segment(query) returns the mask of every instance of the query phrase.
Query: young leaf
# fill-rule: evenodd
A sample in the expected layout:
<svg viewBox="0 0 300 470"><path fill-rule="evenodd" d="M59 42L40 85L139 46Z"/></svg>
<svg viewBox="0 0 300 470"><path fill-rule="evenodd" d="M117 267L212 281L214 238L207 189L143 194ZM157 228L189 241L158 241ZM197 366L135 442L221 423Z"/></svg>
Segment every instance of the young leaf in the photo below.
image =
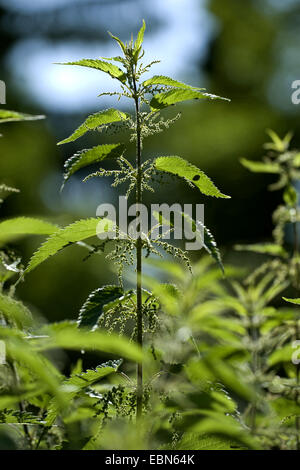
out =
<svg viewBox="0 0 300 470"><path fill-rule="evenodd" d="M288 185L285 189L283 195L284 202L285 202L287 206L293 207L297 205L298 197L297 191L295 189L292 185Z"/></svg>
<svg viewBox="0 0 300 470"><path fill-rule="evenodd" d="M255 161L251 161L241 157L240 161L243 166L253 172L264 173L273 173L277 174L281 172L281 169L279 164L275 163L268 163Z"/></svg>
<svg viewBox="0 0 300 470"><path fill-rule="evenodd" d="M80 66L87 67L99 70L109 74L112 78L115 78L119 80L123 83L126 81L126 76L124 72L118 67L115 65L101 60L95 59L80 59L82 60L72 62L62 63L58 63L58 65L75 65Z"/></svg>
<svg viewBox="0 0 300 470"><path fill-rule="evenodd" d="M57 231L58 227L55 225L48 222L33 218L27 217L18 217L16 218L10 219L0 222L0 241L5 241L9 239L18 235L48 235L52 234Z"/></svg>
<svg viewBox="0 0 300 470"><path fill-rule="evenodd" d="M150 104L152 111L158 111L167 107L175 104L179 102L195 99L211 99L213 100L218 99L227 101L231 101L229 99L206 93L201 92L193 89L176 89L160 93L155 95L150 102Z"/></svg>
<svg viewBox="0 0 300 470"><path fill-rule="evenodd" d="M117 299L119 299L124 295L124 291L121 287L113 285L109 285L102 287L95 290L90 294L86 301L81 308L79 313L78 322L78 327L87 327L92 329L97 326L100 316L102 315L104 306L109 303Z"/></svg>
<svg viewBox="0 0 300 470"><path fill-rule="evenodd" d="M59 229L48 238L33 255L24 273L26 273L31 271L44 261L55 254L63 248L69 245L86 239L101 233L112 231L114 224L110 219L90 218L91 219L80 220L64 228Z"/></svg>
<svg viewBox="0 0 300 470"><path fill-rule="evenodd" d="M71 136L58 143L57 145L68 143L76 140L87 132L91 130L95 130L97 127L119 121L128 119L128 115L121 111L112 108L106 110L95 113L91 115L85 120L83 124L79 126Z"/></svg>
<svg viewBox="0 0 300 470"><path fill-rule="evenodd" d="M300 305L300 298L287 298L283 297L283 299L287 302L298 305Z"/></svg>
<svg viewBox="0 0 300 470"><path fill-rule="evenodd" d="M167 157L160 157L155 160L155 166L157 170L166 172L182 177L194 185L204 194L210 196L225 198L229 198L231 197L221 193L218 189L206 174L195 166L178 156L171 156Z"/></svg>
<svg viewBox="0 0 300 470"><path fill-rule="evenodd" d="M141 28L138 33L137 38L134 45L134 52L139 50L141 47L143 42L145 29L146 29L146 25L144 20L143 19L143 23Z"/></svg>
<svg viewBox="0 0 300 470"><path fill-rule="evenodd" d="M248 251L275 256L287 257L289 255L288 254L284 248L280 245L273 243L265 243L267 244L263 244L241 245L237 245L236 244L235 249L239 251Z"/></svg>
<svg viewBox="0 0 300 470"><path fill-rule="evenodd" d="M121 156L124 150L124 145L120 144L112 144L110 145L99 145L94 147L90 149L85 149L78 152L71 157L65 162L64 167L64 183L77 171L82 168L91 164L100 162L101 161L108 157L112 158Z"/></svg>
<svg viewBox="0 0 300 470"><path fill-rule="evenodd" d="M126 48L125 45L119 38L115 36L110 32L108 30L108 33L119 45L125 56L126 52Z"/></svg>
<svg viewBox="0 0 300 470"><path fill-rule="evenodd" d="M151 78L143 82L142 85L145 87L153 85L153 86L160 85L168 86L176 88L188 89L193 90L205 90L199 88L188 85L178 81L166 76L160 76L156 75Z"/></svg>
<svg viewBox="0 0 300 470"><path fill-rule="evenodd" d="M33 115L16 112L17 111L5 110L1 109L0 112L0 124L6 122L20 121L37 120L43 119L46 117L43 115Z"/></svg>
<svg viewBox="0 0 300 470"><path fill-rule="evenodd" d="M21 302L14 299L6 295L0 293L0 311L8 321L12 320L19 325L24 326L30 326L32 323L32 317L30 311Z"/></svg>

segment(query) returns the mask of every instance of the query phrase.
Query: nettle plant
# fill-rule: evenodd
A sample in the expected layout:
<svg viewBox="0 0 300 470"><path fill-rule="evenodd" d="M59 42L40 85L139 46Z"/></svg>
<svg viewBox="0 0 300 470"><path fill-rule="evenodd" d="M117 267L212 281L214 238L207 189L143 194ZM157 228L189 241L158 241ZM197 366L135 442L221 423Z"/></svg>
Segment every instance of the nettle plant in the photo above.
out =
<svg viewBox="0 0 300 470"><path fill-rule="evenodd" d="M142 47L145 28L145 21L136 38L125 44L118 38L111 35L121 48L122 56L100 59L84 59L64 64L86 67L104 72L120 83L120 91L113 93L103 93L99 95L117 95L119 99L126 98L131 100L135 111L134 115L112 108L97 112L89 116L70 136L59 143L59 145L75 141L89 131L112 132L126 129L129 133L129 141L136 143L135 163L125 159L125 147L122 143L98 145L92 148L79 151L65 162L64 183L77 171L88 165L99 163L108 158L114 159L119 169L107 170L102 168L88 175L85 179L106 176L115 178L111 186L116 186L124 182L128 182L127 197L133 192L136 206L136 232L134 236L122 233L116 228L113 251L107 256L119 265L119 285L104 286L91 293L81 310L78 321L78 326L95 329L99 326L107 325L103 315L103 307L111 302L115 302L105 317L115 318L118 314L122 317L120 321L134 319L135 324L133 336L142 348L144 333L152 331L155 320L155 300L152 294L142 288L142 275L143 255L155 254L160 255L161 249L189 263L187 255L182 249L166 242L162 237L162 233L154 239L150 239L151 231L143 234L139 211L144 191L153 191L152 183L156 181L158 174L168 173L183 178L189 185L198 189L203 195L225 198L230 197L221 193L204 172L179 156L161 156L151 160L144 160L142 155L145 139L166 129L178 119L179 115L169 119L163 118L161 111L168 107L187 100L202 99L216 100L224 98L207 93L203 89L187 85L166 76L154 76L145 80L141 78L157 60L146 65L142 63L144 52ZM114 223L106 218L96 218L76 222L51 236L34 255L25 271L30 271L47 258L71 243L80 242L96 234L103 236L115 229ZM124 292L122 282L122 272L124 265L135 265L136 275L136 288L132 291ZM137 366L137 394L136 411L137 417L141 416L143 405L143 368L140 362ZM220 257L213 237L205 227L203 245L212 256L221 264ZM158 214L155 229L162 228L165 223ZM200 237L202 227L198 226L197 222L191 221L193 228ZM94 251L101 249L110 241L109 237L98 247L94 247Z"/></svg>
<svg viewBox="0 0 300 470"><path fill-rule="evenodd" d="M244 286L237 283L232 283L237 297L224 298L224 305L230 306L239 317L245 329L243 339L248 354L247 371L248 383L254 387L255 393L245 412L244 418L249 425L253 433L264 439L264 444L268 447L276 447L285 449L300 448L299 367L297 348L299 338L299 311L288 306L275 308L269 304L287 289L299 293L299 240L298 225L300 218L298 203L298 194L294 186L300 179L300 155L298 150L290 149L291 132L281 139L276 133L271 130L267 132L272 140L264 145L267 152L262 161L250 161L244 158L240 161L249 171L278 175L277 181L269 186L270 191L281 190L283 195L282 202L273 213L274 228L273 233L273 241L250 245L236 245L237 250L245 250L267 255L271 258L262 264L247 278ZM298 304L300 300L283 298L291 303Z"/></svg>

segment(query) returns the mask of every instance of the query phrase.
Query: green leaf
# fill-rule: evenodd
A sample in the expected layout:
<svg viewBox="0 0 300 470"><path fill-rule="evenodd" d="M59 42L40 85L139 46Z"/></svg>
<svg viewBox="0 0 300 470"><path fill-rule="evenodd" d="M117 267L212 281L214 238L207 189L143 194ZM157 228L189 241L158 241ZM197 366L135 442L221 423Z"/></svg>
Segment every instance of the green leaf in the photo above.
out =
<svg viewBox="0 0 300 470"><path fill-rule="evenodd" d="M293 207L296 205L297 205L298 199L297 191L295 189L292 185L288 185L285 189L283 195L284 202L288 205L288 206Z"/></svg>
<svg viewBox="0 0 300 470"><path fill-rule="evenodd" d="M0 124L6 122L18 121L22 121L37 120L43 119L46 117L43 115L33 115L21 113L14 111L0 109Z"/></svg>
<svg viewBox="0 0 300 470"><path fill-rule="evenodd" d="M125 45L119 38L115 36L110 32L108 30L108 33L119 45L125 56L126 52L126 48Z"/></svg>
<svg viewBox="0 0 300 470"><path fill-rule="evenodd" d="M273 150L278 152L281 153L285 152L288 148L293 135L291 132L287 133L285 137L282 140L273 130L269 129L268 128L267 133L273 142L269 143L266 143L263 147L269 150Z"/></svg>
<svg viewBox="0 0 300 470"><path fill-rule="evenodd" d="M86 371L79 374L73 375L69 378L63 381L61 388L68 396L68 400L69 402L81 391L96 382L112 373L116 372L121 364L123 360L118 360L114 361L109 361L96 367L96 369L90 369ZM47 417L46 421L48 426L52 425L58 416L60 407L58 402L54 399L49 405Z"/></svg>
<svg viewBox="0 0 300 470"><path fill-rule="evenodd" d="M43 421L41 417L35 415L31 412L15 410L14 409L10 409L8 410L6 409L0 412L0 422L2 423L35 424L39 424L43 423Z"/></svg>
<svg viewBox="0 0 300 470"><path fill-rule="evenodd" d="M85 388L91 385L96 382L100 379L114 372L116 372L122 363L121 359L113 361L109 361L98 366L94 369L89 369L79 374L72 375L69 379L65 380L63 384L75 386L79 389Z"/></svg>
<svg viewBox="0 0 300 470"><path fill-rule="evenodd" d="M275 163L268 163L255 161L251 161L241 157L240 161L242 165L248 169L253 172L264 173L270 173L277 174L281 172L281 169L279 164Z"/></svg>
<svg viewBox="0 0 300 470"><path fill-rule="evenodd" d="M186 180L194 185L204 194L210 196L225 198L231 198L229 196L222 194L206 174L195 166L180 157L176 156L170 156L168 157L160 157L155 160L155 166L157 170L166 172L182 177Z"/></svg>
<svg viewBox="0 0 300 470"><path fill-rule="evenodd" d="M48 222L33 218L27 217L18 217L16 218L10 219L0 222L0 241L6 241L18 235L49 235L57 231L58 227L55 225Z"/></svg>
<svg viewBox="0 0 300 470"><path fill-rule="evenodd" d="M121 156L124 150L124 145L120 144L112 144L108 145L99 145L94 147L90 149L85 149L78 152L71 157L65 162L64 167L64 183L77 171L82 168L94 163L98 163L106 158L113 158Z"/></svg>
<svg viewBox="0 0 300 470"><path fill-rule="evenodd" d="M74 65L86 67L96 69L104 72L109 74L112 78L115 78L119 80L123 83L126 81L126 76L124 72L118 67L115 65L101 60L95 59L80 59L82 60L72 62L62 63L58 63L58 65Z"/></svg>
<svg viewBox="0 0 300 470"><path fill-rule="evenodd" d="M293 298L295 299L283 297L283 299L287 302L298 305L300 305L300 298Z"/></svg>
<svg viewBox="0 0 300 470"><path fill-rule="evenodd" d="M64 228L59 229L49 237L33 255L25 271L26 274L31 271L44 261L55 254L63 248L69 245L86 239L101 233L112 231L114 224L110 219L90 218L91 219L80 220Z"/></svg>
<svg viewBox="0 0 300 470"><path fill-rule="evenodd" d="M234 448L240 447L237 442L223 436L217 436L205 434L196 433L188 432L184 432L183 436L175 448L177 450L231 450Z"/></svg>
<svg viewBox="0 0 300 470"><path fill-rule="evenodd" d="M141 362L143 358L143 352L139 346L125 337L120 337L119 335L111 333L109 334L100 330L92 331L78 328L76 324L72 325L64 324L61 327L58 323L57 325L48 325L42 329L42 333L48 337L35 340L35 347L38 351L42 351L51 349L60 348L76 350L85 350L96 351L113 354L123 357L136 362Z"/></svg>
<svg viewBox="0 0 300 470"><path fill-rule="evenodd" d="M122 288L118 286L112 285L108 285L97 289L92 292L87 299L80 310L78 320L78 327L87 327L92 329L97 326L100 316L102 315L104 306L111 302L124 296L124 292Z"/></svg>
<svg viewBox="0 0 300 470"><path fill-rule="evenodd" d="M224 267L222 261L221 255L214 238L212 234L206 226L203 226L204 230L204 247L205 249L209 254L216 262L220 268L223 273L224 273Z"/></svg>
<svg viewBox="0 0 300 470"><path fill-rule="evenodd" d="M169 91L157 94L151 100L150 104L152 111L158 111L167 107L183 101L195 99L209 99L214 100L218 99L227 101L231 101L229 99L221 97L207 93L205 93L191 89L192 90L186 89L175 89Z"/></svg>
<svg viewBox="0 0 300 470"><path fill-rule="evenodd" d="M85 120L83 124L79 126L71 136L56 144L59 145L75 141L76 140L90 130L94 130L100 126L128 119L128 115L121 111L112 108L106 110L95 113L91 115Z"/></svg>
<svg viewBox="0 0 300 470"><path fill-rule="evenodd" d="M143 19L143 23L141 28L138 33L137 38L134 45L134 52L139 50L141 47L143 42L145 29L146 29L146 24L144 20Z"/></svg>
<svg viewBox="0 0 300 470"><path fill-rule="evenodd" d="M61 380L61 375L59 372L47 358L32 348L29 344L27 340L22 340L18 338L13 338L5 340L7 356L21 365L19 366L26 367L30 372L30 374L34 374L39 381L40 389L41 385L46 386L49 391L55 396L56 396L61 404L63 401L63 397L59 389L59 385Z"/></svg>
<svg viewBox="0 0 300 470"><path fill-rule="evenodd" d="M151 78L143 82L142 84L144 87L151 86L161 85L173 87L178 88L194 90L205 90L202 88L193 87L191 86L183 83L166 76L160 76L156 75Z"/></svg>
<svg viewBox="0 0 300 470"><path fill-rule="evenodd" d="M261 244L241 245L237 245L236 244L235 249L239 251L248 251L275 256L287 257L289 255L288 254L284 248L280 245L273 243L264 243L266 244Z"/></svg>
<svg viewBox="0 0 300 470"><path fill-rule="evenodd" d="M286 345L276 350L272 353L270 355L268 358L268 365L271 367L278 364L284 362L288 362L289 364L292 360L293 354L296 350L292 348L292 344L286 344ZM293 300L297 300L299 299L295 299ZM291 303L295 303L297 302L293 302Z"/></svg>
<svg viewBox="0 0 300 470"><path fill-rule="evenodd" d="M23 303L12 298L6 295L0 293L0 311L8 321L12 321L17 323L18 325L25 326L30 326L32 323L32 317L30 312L27 308Z"/></svg>

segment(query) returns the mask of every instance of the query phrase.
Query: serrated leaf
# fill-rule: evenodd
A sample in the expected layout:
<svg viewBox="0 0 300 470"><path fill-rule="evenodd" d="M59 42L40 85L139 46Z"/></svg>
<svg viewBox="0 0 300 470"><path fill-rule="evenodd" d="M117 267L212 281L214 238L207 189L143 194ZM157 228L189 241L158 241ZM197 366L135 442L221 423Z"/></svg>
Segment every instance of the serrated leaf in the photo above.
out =
<svg viewBox="0 0 300 470"><path fill-rule="evenodd" d="M18 193L20 192L18 189L10 187L4 184L1 184L0 187L0 205L4 200L4 199L8 197L10 195L14 193Z"/></svg>
<svg viewBox="0 0 300 470"><path fill-rule="evenodd" d="M201 193L210 196L225 198L229 198L231 197L221 193L219 190L205 173L187 161L177 156L170 156L168 157L158 157L155 161L155 166L157 170L166 172L182 177L194 185L199 189Z"/></svg>
<svg viewBox="0 0 300 470"><path fill-rule="evenodd" d="M72 62L62 63L57 64L60 65L74 65L86 67L99 70L109 74L112 78L115 78L119 80L123 83L126 81L126 76L125 74L120 68L113 64L97 59L80 59L82 60Z"/></svg>
<svg viewBox="0 0 300 470"><path fill-rule="evenodd" d="M92 292L87 299L80 310L78 320L78 327L87 327L92 329L96 326L101 315L102 315L104 306L109 303L117 299L119 299L124 295L124 291L121 287L114 285L108 285L97 289Z"/></svg>
<svg viewBox="0 0 300 470"><path fill-rule="evenodd" d="M30 326L32 323L32 317L30 312L26 306L21 302L16 300L9 296L0 293L0 311L8 321L12 321L17 323L18 325L25 326Z"/></svg>
<svg viewBox="0 0 300 470"><path fill-rule="evenodd" d="M46 117L43 115L33 115L21 113L15 111L7 110L0 109L0 124L6 122L20 121L24 121L37 120L43 119Z"/></svg>
<svg viewBox="0 0 300 470"><path fill-rule="evenodd" d="M160 76L156 75L151 78L145 81L141 84L145 87L152 85L154 86L159 85L170 86L170 87L194 90L205 90L202 88L193 87L184 83L178 81L166 76Z"/></svg>
<svg viewBox="0 0 300 470"><path fill-rule="evenodd" d="M112 123L113 122L117 122L128 119L128 115L121 111L112 108L102 111L98 112L91 115L85 120L83 124L78 127L72 135L56 144L59 145L75 141L82 136L87 132L91 130L94 130L100 126Z"/></svg>
<svg viewBox="0 0 300 470"><path fill-rule="evenodd" d="M19 217L10 219L0 222L0 241L6 241L15 236L20 235L49 235L57 231L58 227L55 225L45 221L38 219L27 217Z"/></svg>
<svg viewBox="0 0 300 470"><path fill-rule="evenodd" d="M201 92L196 90L182 89L175 89L169 91L160 93L155 95L150 102L150 106L153 111L158 111L172 105L176 104L176 103L194 99L208 99L215 100L219 99L221 100L230 101L229 99L217 96L212 94L206 93Z"/></svg>
<svg viewBox="0 0 300 470"><path fill-rule="evenodd" d="M211 232L200 220L196 221L191 218L185 214L182 214L191 222L193 231L196 233L196 237L198 236L201 240L203 247L208 253L216 262L224 275L224 267L222 261L221 255L216 242ZM203 231L204 237L201 236Z"/></svg>
<svg viewBox="0 0 300 470"><path fill-rule="evenodd" d="M63 381L61 387L64 392L68 395L68 401L75 397L77 393L108 375L117 371L123 360L116 360L114 361L109 361L98 366L94 369L89 369L79 374L73 375L69 378ZM55 399L53 399L49 406L48 411L47 417L46 421L48 426L52 425L57 417L59 413L59 405Z"/></svg>
<svg viewBox="0 0 300 470"><path fill-rule="evenodd" d="M7 409L0 411L0 423L4 423L33 424L39 424L43 423L43 421L41 417L37 416L30 412L26 411L22 411L11 409L7 410Z"/></svg>
<svg viewBox="0 0 300 470"><path fill-rule="evenodd" d="M279 164L275 163L268 163L255 161L251 161L241 157L240 161L243 166L253 172L264 173L278 174L281 173L281 169Z"/></svg>
<svg viewBox="0 0 300 470"><path fill-rule="evenodd" d="M98 163L106 158L113 158L121 156L124 150L124 145L120 144L112 144L108 145L99 145L94 147L90 149L85 149L78 152L71 157L65 162L64 167L64 183L77 171L82 168L94 163Z"/></svg>
<svg viewBox="0 0 300 470"><path fill-rule="evenodd" d="M109 219L92 218L88 219L80 220L64 228L59 229L49 237L33 255L25 271L26 274L31 271L44 261L55 254L63 248L69 245L86 239L101 233L108 232L112 230L114 226L113 222Z"/></svg>
<svg viewBox="0 0 300 470"><path fill-rule="evenodd" d="M284 248L280 245L272 243L264 243L266 244L261 244L241 245L237 245L236 244L235 249L239 251L248 251L275 256L279 256L286 257L288 256L288 254Z"/></svg>
<svg viewBox="0 0 300 470"><path fill-rule="evenodd" d="M93 384L102 378L114 372L116 372L122 363L121 359L113 361L109 361L98 366L94 369L89 369L79 374L72 375L69 379L65 380L63 384L75 386L78 389L82 389Z"/></svg>

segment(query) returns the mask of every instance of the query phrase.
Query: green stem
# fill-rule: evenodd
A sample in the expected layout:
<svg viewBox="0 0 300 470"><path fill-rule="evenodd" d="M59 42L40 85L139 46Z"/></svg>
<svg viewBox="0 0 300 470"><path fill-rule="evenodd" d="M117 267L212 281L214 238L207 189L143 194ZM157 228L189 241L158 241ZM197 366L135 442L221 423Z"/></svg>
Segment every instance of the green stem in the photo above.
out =
<svg viewBox="0 0 300 470"><path fill-rule="evenodd" d="M297 221L293 223L294 245L294 251L293 256L297 259L299 251L298 234L298 228ZM300 451L300 417L297 416L295 419L296 437L296 449ZM298 388L300 382L300 368L298 363L296 366L296 383ZM299 281L299 275L298 262L296 259L296 285L298 291ZM296 340L299 340L299 331L298 318L295 325L295 332ZM299 398L299 393L297 388L295 399L296 404L298 404ZM297 204L295 209L297 212Z"/></svg>
<svg viewBox="0 0 300 470"><path fill-rule="evenodd" d="M142 286L141 282L142 268L142 240L140 235L136 241L136 285L137 307L137 342L142 349L143 345L143 329L142 306ZM139 100L135 75L133 70L133 81L134 97L136 112L136 170L137 174L136 191L136 203L138 207L142 202L142 181L141 158L141 127L139 109ZM137 363L137 392L136 415L138 421L142 414L143 398L143 363Z"/></svg>

